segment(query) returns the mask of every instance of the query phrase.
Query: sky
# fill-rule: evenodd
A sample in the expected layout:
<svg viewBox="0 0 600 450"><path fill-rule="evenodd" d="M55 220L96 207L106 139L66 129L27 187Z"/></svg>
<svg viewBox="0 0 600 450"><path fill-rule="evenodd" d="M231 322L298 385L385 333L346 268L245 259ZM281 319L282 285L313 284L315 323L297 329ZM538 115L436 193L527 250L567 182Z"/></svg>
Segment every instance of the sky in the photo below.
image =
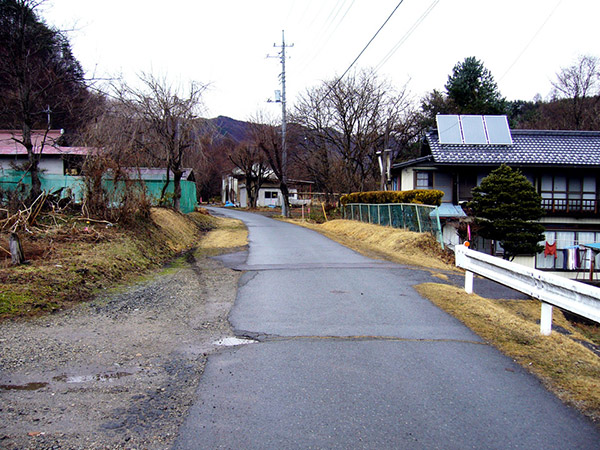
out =
<svg viewBox="0 0 600 450"><path fill-rule="evenodd" d="M478 58L493 75L503 96L510 100L532 100L537 94L546 99L550 94L556 74L561 68L572 65L580 55L600 56L600 28L597 23L600 12L600 1L596 0L343 0L94 0L47 0L39 11L49 24L68 32L73 51L89 77L101 79L122 76L127 82L135 85L141 72L152 73L183 87L192 80L210 85L204 96L207 117L226 116L241 120L248 120L261 114L276 117L281 111L280 104L266 102L280 86L281 63L278 55L285 30L286 48L287 111L292 110L296 97L307 90L344 73L395 9L394 13L353 68L375 68L379 77L389 80L398 90L407 87L415 101L434 89L442 90L455 64L471 56Z"/></svg>

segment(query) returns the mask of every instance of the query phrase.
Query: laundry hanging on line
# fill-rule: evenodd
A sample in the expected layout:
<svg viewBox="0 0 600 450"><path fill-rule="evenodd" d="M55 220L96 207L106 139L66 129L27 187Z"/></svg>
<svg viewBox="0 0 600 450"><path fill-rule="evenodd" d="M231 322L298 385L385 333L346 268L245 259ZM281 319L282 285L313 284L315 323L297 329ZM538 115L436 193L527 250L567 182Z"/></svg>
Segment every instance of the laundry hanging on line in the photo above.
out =
<svg viewBox="0 0 600 450"><path fill-rule="evenodd" d="M555 259L557 258L557 245L555 241L553 244L549 244L547 241L545 244L544 256L553 255L554 255Z"/></svg>

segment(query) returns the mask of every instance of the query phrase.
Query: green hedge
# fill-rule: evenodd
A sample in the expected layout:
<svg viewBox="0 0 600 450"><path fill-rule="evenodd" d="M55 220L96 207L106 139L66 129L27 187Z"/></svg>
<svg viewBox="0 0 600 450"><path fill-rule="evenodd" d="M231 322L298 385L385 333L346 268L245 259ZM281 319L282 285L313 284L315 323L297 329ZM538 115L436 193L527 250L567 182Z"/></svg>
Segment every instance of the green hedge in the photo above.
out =
<svg viewBox="0 0 600 450"><path fill-rule="evenodd" d="M413 203L436 206L440 205L444 193L439 190L411 190L407 191L380 191L358 192L341 196L340 200L343 205L351 203L382 204L389 203Z"/></svg>

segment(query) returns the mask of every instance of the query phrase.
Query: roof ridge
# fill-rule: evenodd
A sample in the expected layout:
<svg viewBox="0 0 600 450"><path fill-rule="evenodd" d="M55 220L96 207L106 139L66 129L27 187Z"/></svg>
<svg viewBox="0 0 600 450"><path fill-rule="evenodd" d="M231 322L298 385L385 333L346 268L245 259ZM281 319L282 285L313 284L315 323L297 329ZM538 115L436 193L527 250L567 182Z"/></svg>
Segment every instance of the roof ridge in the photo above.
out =
<svg viewBox="0 0 600 450"><path fill-rule="evenodd" d="M527 135L556 135L589 136L600 136L600 131L580 130L542 130L520 129L511 129L511 134Z"/></svg>

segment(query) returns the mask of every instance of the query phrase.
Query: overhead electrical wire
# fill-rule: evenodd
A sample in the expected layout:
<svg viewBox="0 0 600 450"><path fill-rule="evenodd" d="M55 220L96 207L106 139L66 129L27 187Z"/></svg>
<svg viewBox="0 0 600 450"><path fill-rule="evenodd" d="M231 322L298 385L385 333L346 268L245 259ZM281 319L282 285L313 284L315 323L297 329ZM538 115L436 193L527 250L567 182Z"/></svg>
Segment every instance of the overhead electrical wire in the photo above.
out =
<svg viewBox="0 0 600 450"><path fill-rule="evenodd" d="M302 66L299 73L301 73L308 68L313 61L317 58L328 43L333 35L337 30L346 17L356 0L352 0L350 4L346 9L342 16L335 25L332 31L331 30L327 36L327 33L346 4L348 0L341 0L336 3L325 22L326 26L320 31L318 40L320 44L310 57L306 59L306 62L302 62L298 65Z"/></svg>
<svg viewBox="0 0 600 450"><path fill-rule="evenodd" d="M375 39L390 20L404 1L405 0L400 0L400 1L377 31L353 61L343 73L332 85L324 95L319 101L318 104L332 92L335 87L339 84L344 77L351 69L354 65L360 58L370 45Z"/></svg>
<svg viewBox="0 0 600 450"><path fill-rule="evenodd" d="M434 0L431 4L404 35L377 65L374 70L376 72L389 61L389 60L397 51L408 39L412 34L437 5L440 0Z"/></svg>
<svg viewBox="0 0 600 450"><path fill-rule="evenodd" d="M525 46L521 52L520 52L512 63L508 68L498 80L501 81L512 69L534 41L550 19L554 14L562 2L562 0L559 0L557 4L534 34L533 36Z"/></svg>

